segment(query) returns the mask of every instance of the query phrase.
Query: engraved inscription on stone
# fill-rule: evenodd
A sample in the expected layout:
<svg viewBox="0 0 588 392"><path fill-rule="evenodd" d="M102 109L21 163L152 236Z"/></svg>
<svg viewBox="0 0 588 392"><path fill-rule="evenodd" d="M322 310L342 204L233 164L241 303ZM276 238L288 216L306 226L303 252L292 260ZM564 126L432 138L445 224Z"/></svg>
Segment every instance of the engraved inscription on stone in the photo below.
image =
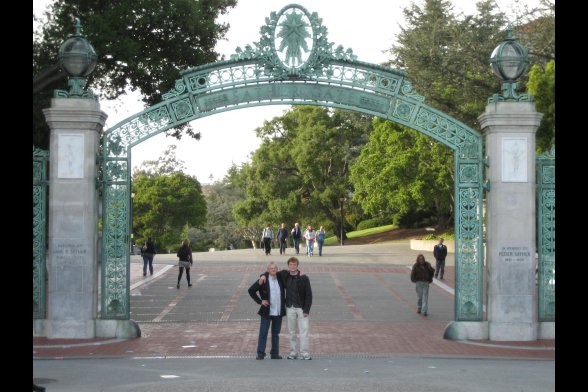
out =
<svg viewBox="0 0 588 392"><path fill-rule="evenodd" d="M78 178L83 178L84 148L84 134L59 134L58 165L58 178L69 178L73 179Z"/></svg>
<svg viewBox="0 0 588 392"><path fill-rule="evenodd" d="M61 265L84 265L84 260L88 254L88 250L86 245L80 244L64 243L56 244L53 250L53 258L55 263Z"/></svg>
<svg viewBox="0 0 588 392"><path fill-rule="evenodd" d="M527 169L527 138L502 138L502 182L528 182Z"/></svg>
<svg viewBox="0 0 588 392"><path fill-rule="evenodd" d="M531 255L531 251L529 247L523 246L502 246L499 251L498 255L502 262L507 263L521 263L530 261Z"/></svg>

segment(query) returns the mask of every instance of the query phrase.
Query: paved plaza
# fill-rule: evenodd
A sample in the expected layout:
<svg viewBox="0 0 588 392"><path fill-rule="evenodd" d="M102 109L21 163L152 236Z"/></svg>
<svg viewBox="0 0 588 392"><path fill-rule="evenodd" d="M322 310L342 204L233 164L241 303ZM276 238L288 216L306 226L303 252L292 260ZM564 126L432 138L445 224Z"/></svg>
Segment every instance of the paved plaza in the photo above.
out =
<svg viewBox="0 0 588 392"><path fill-rule="evenodd" d="M435 281L430 290L428 318L416 313L416 294L414 284L409 281L410 267L419 252L410 250L407 242L384 244L325 247L324 257L299 255L301 268L310 278L314 297L311 311L310 346L313 358L354 357L385 357L398 354L421 356L555 359L555 344L554 340L523 342L452 341L442 339L445 326L454 319L453 269L453 253L448 256L445 280ZM142 277L142 262L139 256L132 256L131 271L131 318L139 324L143 336L130 340L106 339L76 340L33 338L33 358L172 357L251 357L255 355L259 322L258 307L247 294L247 289L272 260L285 269L287 259L294 251L289 247L287 256L282 256L274 249L271 256L265 256L262 250L239 250L195 253L192 274L193 287L188 288L183 276L180 290L176 288L177 270L175 254L158 254L155 258L155 275ZM282 327L280 352L288 352L287 327ZM431 252L424 252L428 261L433 260Z"/></svg>

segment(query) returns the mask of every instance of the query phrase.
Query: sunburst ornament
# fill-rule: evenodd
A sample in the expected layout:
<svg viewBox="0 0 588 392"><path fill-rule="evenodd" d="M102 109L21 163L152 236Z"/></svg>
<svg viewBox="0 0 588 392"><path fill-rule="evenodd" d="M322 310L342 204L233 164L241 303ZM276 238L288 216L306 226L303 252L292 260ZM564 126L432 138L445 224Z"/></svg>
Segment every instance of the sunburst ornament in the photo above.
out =
<svg viewBox="0 0 588 392"><path fill-rule="evenodd" d="M304 11L297 8L289 8L281 14L278 21L279 33L277 30L275 38L276 52L278 52L278 56L282 62L286 67L299 68L306 62L312 50L313 42L313 36L310 21Z"/></svg>

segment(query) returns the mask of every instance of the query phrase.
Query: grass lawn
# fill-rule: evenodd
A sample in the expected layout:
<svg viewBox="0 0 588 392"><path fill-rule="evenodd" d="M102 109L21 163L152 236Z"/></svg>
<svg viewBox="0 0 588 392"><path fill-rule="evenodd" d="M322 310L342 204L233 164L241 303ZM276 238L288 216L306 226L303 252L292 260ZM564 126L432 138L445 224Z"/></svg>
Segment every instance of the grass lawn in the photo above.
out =
<svg viewBox="0 0 588 392"><path fill-rule="evenodd" d="M372 235L386 231L396 228L396 225L387 225L385 226L376 227L357 231L348 232L347 235L348 238L354 238ZM325 239L324 245L335 245L340 243L336 236L332 236Z"/></svg>

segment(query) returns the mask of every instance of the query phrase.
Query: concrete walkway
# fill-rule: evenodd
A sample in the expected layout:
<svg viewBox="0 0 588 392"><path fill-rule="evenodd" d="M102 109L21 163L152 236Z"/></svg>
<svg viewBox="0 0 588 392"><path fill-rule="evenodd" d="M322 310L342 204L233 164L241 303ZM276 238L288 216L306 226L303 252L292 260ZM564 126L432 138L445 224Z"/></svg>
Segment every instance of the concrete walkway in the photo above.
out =
<svg viewBox="0 0 588 392"><path fill-rule="evenodd" d="M448 258L444 282L435 280L429 295L429 317L416 314L416 291L409 278L410 268L419 252L410 250L407 242L386 244L325 247L323 257L299 255L301 269L310 277L314 297L310 318L310 346L313 359L345 357L362 358L377 358L397 355L468 358L521 358L551 360L555 359L555 340L525 342L449 341L442 338L446 326L454 317L454 279L453 254ZM154 276L142 277L142 262L138 256L133 256L131 264L131 318L139 323L143 337L130 340L104 339L76 340L33 338L33 358L80 358L147 357L254 358L259 324L258 307L248 295L247 289L265 269L269 261L275 261L281 269L294 251L290 247L283 257L274 249L271 256L266 256L262 250L235 250L194 254L194 266L191 272L193 287L189 288L183 276L180 290L176 289L178 268L176 255L155 255ZM289 352L287 330L284 323L281 335L280 353ZM432 252L423 252L428 261L433 261Z"/></svg>

